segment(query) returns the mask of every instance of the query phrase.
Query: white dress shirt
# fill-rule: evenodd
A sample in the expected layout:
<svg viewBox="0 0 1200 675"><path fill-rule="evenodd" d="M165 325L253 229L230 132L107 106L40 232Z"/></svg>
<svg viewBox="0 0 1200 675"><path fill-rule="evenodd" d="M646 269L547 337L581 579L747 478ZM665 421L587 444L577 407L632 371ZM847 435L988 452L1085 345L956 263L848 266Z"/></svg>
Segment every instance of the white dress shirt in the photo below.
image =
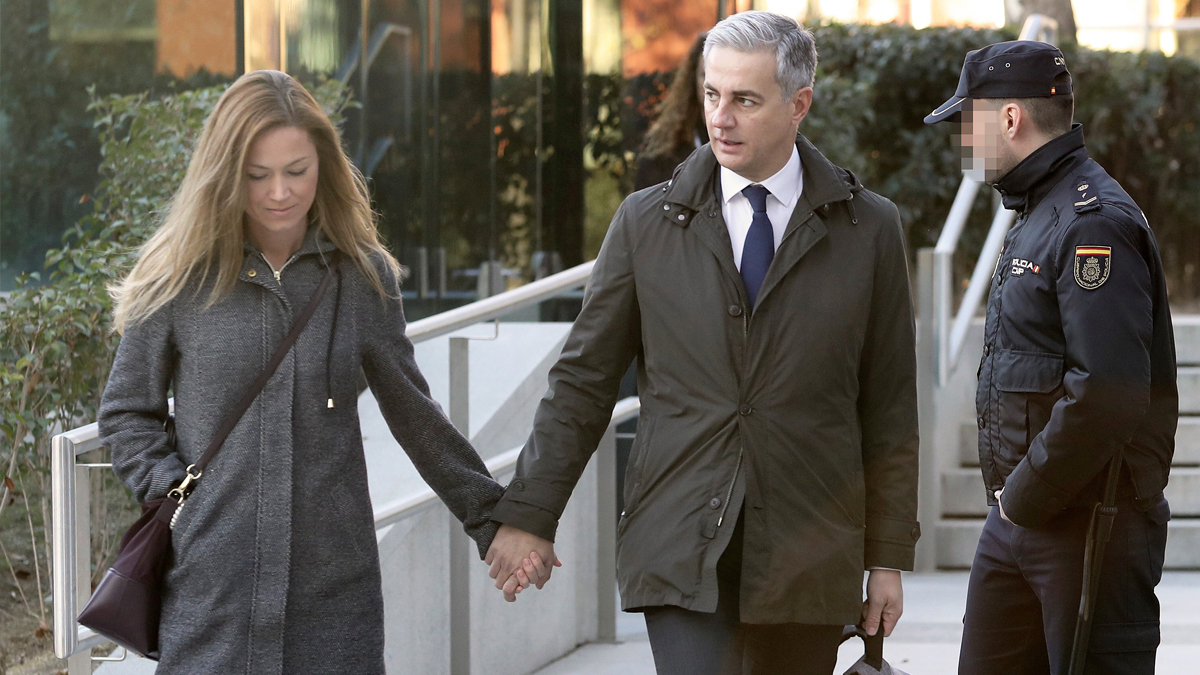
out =
<svg viewBox="0 0 1200 675"><path fill-rule="evenodd" d="M769 178L759 183L770 192L766 201L766 211L772 226L775 250L780 246L787 226L803 188L803 176L799 153L793 145L791 157L782 169ZM722 195L722 212L729 234L735 263L740 271L742 254L746 237L751 226L753 215L753 207L742 190L754 182L722 166L720 172Z"/></svg>

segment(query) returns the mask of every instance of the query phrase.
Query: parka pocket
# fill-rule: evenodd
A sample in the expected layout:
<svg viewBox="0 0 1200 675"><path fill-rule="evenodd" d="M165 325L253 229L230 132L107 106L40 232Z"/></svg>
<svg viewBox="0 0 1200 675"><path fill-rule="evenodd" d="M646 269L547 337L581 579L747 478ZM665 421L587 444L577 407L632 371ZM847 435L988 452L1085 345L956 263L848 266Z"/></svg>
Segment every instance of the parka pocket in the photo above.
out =
<svg viewBox="0 0 1200 675"><path fill-rule="evenodd" d="M1044 428L1049 421L1053 406L1061 396L1064 361L1063 357L1057 354L1012 350L998 350L993 365L994 379L998 393L998 419L1000 426L1000 435L1003 446L1023 456L1032 441ZM1020 456L1008 458L1015 463Z"/></svg>
<svg viewBox="0 0 1200 675"><path fill-rule="evenodd" d="M649 415L644 415L639 420L635 439L632 449L632 454L625 478L624 501L625 507L623 516L634 511L643 492L642 487L646 462L651 450L656 417ZM623 517L622 523L627 519Z"/></svg>
<svg viewBox="0 0 1200 675"><path fill-rule="evenodd" d="M1064 361L1063 357L1057 354L1011 350L998 350L994 366L995 380L998 389L1003 392L1016 393L1051 393L1062 384Z"/></svg>

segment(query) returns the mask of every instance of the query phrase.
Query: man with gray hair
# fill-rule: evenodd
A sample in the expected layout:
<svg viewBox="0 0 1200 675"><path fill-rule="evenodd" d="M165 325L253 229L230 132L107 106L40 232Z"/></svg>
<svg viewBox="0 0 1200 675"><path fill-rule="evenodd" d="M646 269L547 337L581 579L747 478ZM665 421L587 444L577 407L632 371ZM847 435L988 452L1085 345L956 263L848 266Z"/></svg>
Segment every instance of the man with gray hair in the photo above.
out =
<svg viewBox="0 0 1200 675"><path fill-rule="evenodd" d="M514 478L491 517L502 525L488 556L492 576L509 597L523 586L544 584L556 560L551 542L568 498L608 425L622 375L636 355L642 412L625 482L625 510L618 526L618 570L623 610L644 612L659 675L831 674L844 625L863 622L868 633L890 632L903 610L899 570L911 569L919 528L916 517L918 447L913 314L901 224L896 207L831 163L797 131L812 102L816 49L812 35L788 17L757 11L732 15L709 32L705 47L705 118L711 140L676 169L672 180L633 194L620 206L598 257L582 308L550 380ZM870 570L864 604L863 571Z"/></svg>

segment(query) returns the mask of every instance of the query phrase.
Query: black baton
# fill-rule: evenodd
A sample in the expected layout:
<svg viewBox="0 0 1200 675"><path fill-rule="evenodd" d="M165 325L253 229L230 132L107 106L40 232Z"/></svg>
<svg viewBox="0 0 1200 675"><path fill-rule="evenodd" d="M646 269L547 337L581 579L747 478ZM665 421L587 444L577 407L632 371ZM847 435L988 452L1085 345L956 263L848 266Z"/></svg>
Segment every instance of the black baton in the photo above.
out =
<svg viewBox="0 0 1200 675"><path fill-rule="evenodd" d="M1085 547L1082 589L1068 673L1072 675L1083 675L1088 651L1095 604L1099 590L1099 582L1106 545L1109 540L1117 511L1116 504L1116 495L1122 464L1122 456L1119 451L1110 463L1102 501L1094 506L1089 525Z"/></svg>

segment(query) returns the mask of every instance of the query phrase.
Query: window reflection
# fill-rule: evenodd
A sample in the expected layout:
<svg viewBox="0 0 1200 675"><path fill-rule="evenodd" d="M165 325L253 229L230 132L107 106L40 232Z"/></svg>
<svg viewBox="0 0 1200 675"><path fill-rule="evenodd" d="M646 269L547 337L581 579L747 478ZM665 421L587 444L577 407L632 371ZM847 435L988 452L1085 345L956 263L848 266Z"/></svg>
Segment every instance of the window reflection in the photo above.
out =
<svg viewBox="0 0 1200 675"><path fill-rule="evenodd" d="M16 274L42 270L46 250L61 246L62 234L93 208L88 198L98 184L99 148L88 109L88 87L94 85L96 95L173 92L230 81L239 69L236 3L172 0L2 0L0 22L3 76L0 80L0 242L0 292L11 290Z"/></svg>

